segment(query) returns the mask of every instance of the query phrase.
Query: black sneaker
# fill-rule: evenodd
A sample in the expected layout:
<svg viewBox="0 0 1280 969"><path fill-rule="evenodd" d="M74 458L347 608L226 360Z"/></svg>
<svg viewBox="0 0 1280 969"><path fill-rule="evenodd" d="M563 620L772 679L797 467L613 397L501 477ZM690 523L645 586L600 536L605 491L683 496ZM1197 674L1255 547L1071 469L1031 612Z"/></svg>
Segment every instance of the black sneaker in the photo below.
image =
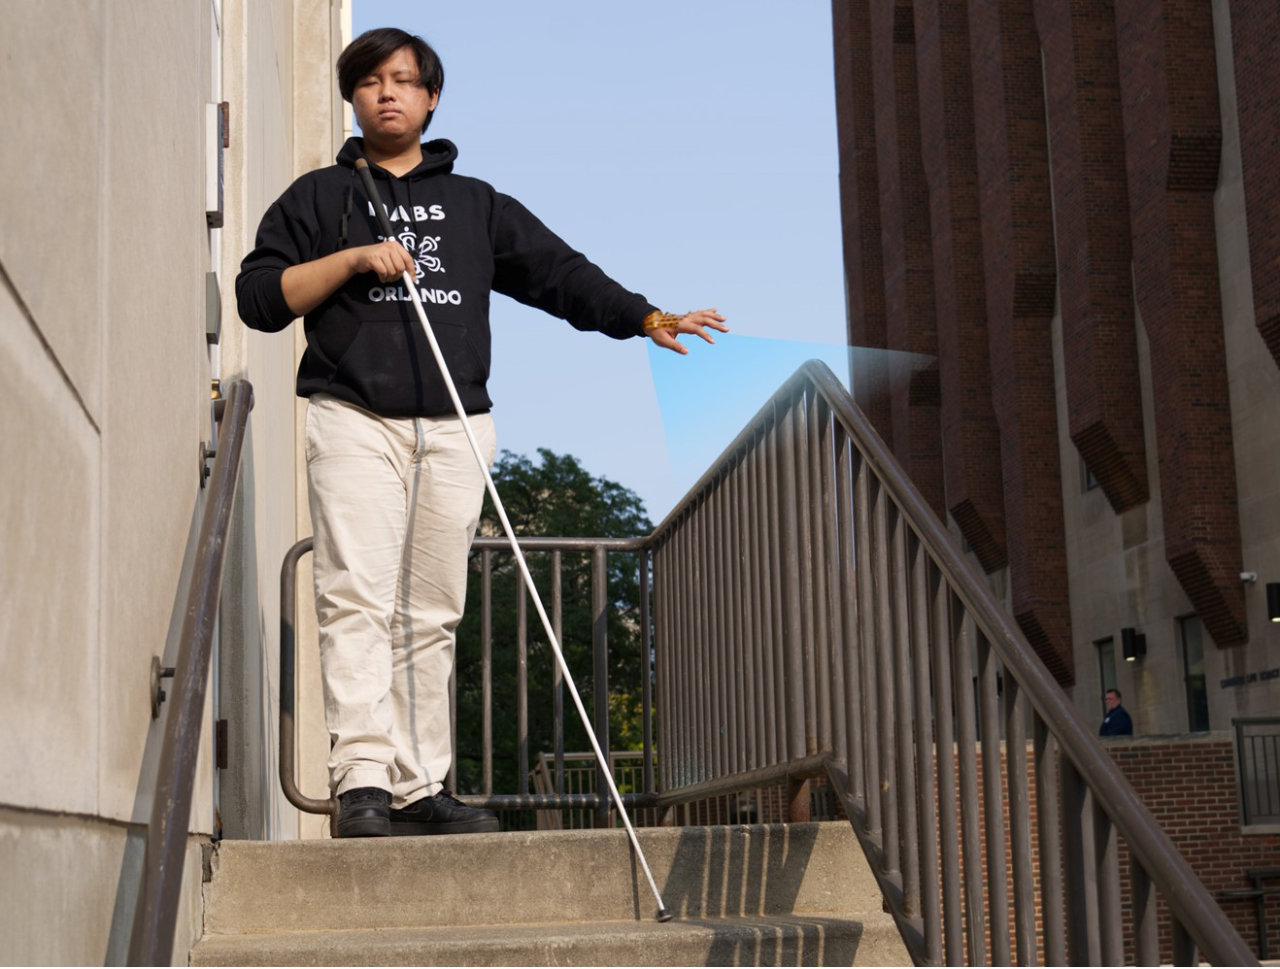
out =
<svg viewBox="0 0 1280 969"><path fill-rule="evenodd" d="M487 810L467 807L449 791L443 790L433 796L425 797L401 809L391 809L390 814L390 832L392 836L407 835L428 835L494 832L499 831L499 822L495 814Z"/></svg>
<svg viewBox="0 0 1280 969"><path fill-rule="evenodd" d="M392 833L389 820L391 796L390 792L374 787L364 787L350 790L339 795L339 812L336 830L337 838L360 837L385 837Z"/></svg>

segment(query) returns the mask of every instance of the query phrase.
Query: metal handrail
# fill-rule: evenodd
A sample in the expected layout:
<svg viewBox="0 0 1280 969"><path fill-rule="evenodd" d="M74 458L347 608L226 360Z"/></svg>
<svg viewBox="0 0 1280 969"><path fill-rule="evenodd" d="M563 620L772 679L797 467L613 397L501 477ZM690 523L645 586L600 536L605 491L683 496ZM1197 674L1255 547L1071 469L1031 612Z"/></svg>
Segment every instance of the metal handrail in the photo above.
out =
<svg viewBox="0 0 1280 969"><path fill-rule="evenodd" d="M297 570L303 556L313 551L313 538L307 537L293 545L282 562L280 584L279 780L287 800L302 812L329 816L332 833L338 812L337 797L317 798L303 794L298 784L296 749L296 650ZM519 773L524 782L517 793L493 793L491 634L488 630L489 609L486 603L482 611L482 680L484 692L483 791L479 794L460 794L459 799L470 806L496 810L592 810L599 825L607 825L611 802L608 794L551 792L529 793L526 768ZM606 567L608 554L644 553L646 538L534 537L518 539L523 553L551 553L553 580L551 604L554 617L559 617L561 594L559 579L561 552L591 553L593 560L593 609L602 617L606 599ZM596 704L594 728L605 752L609 756L607 716L608 677L606 624L601 621L593 623L593 675ZM642 755L646 792L622 794L622 801L629 809L654 806L650 699L647 675L642 690L642 707L647 727ZM481 555L482 587L489 587L493 556L508 550L507 540L483 536L475 538L472 548ZM563 766L563 708L560 699L560 672L555 668L557 759ZM646 558L641 555L643 650L648 655ZM527 715L526 687L517 699L517 719L523 723ZM525 648L525 615L521 613L519 637L522 653ZM518 755L527 762L529 752L523 744ZM454 768L445 783L452 787ZM452 733L456 749L456 729Z"/></svg>
<svg viewBox="0 0 1280 969"><path fill-rule="evenodd" d="M833 751L832 776L912 953L921 964L1035 961L1042 917L1045 963L1115 963L1123 960L1118 838L1130 847L1136 958L1146 965L1158 960L1153 888L1160 891L1174 917L1174 959L1191 960L1197 947L1216 964L1254 964L1255 957L1152 815L840 383L823 364L807 363L762 409L652 536L660 734L658 751L663 802ZM1041 861L1038 904L1031 854L1036 837ZM1030 732L1036 768L1032 790L1025 757ZM1002 780L1002 736L1007 740L1007 782ZM1013 898L1006 877L1006 845L1012 861ZM1029 805L1038 806L1038 829L1032 830Z"/></svg>
<svg viewBox="0 0 1280 969"><path fill-rule="evenodd" d="M194 571L187 599L171 692L171 707L164 732L145 850L141 892L128 953L129 965L168 965L172 955L196 769L204 723L205 699L231 514L234 504L244 441L254 398L251 384L241 379L229 385L219 419L219 437L197 544Z"/></svg>
<svg viewBox="0 0 1280 969"><path fill-rule="evenodd" d="M336 821L338 806L337 797L313 798L302 794L296 779L296 628L295 624L297 567L303 555L313 551L313 539L309 537L298 541L287 553L281 568L279 710L279 747L278 768L282 791L293 806L306 813L329 815L332 828Z"/></svg>

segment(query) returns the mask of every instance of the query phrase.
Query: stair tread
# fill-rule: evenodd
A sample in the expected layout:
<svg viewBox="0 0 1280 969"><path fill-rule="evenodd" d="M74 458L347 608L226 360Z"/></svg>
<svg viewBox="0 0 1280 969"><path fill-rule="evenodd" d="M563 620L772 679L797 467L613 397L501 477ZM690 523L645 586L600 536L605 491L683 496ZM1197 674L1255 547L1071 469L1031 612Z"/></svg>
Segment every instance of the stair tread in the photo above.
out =
<svg viewBox="0 0 1280 969"><path fill-rule="evenodd" d="M204 936L191 953L191 965L298 965L321 964L383 965L412 963L422 965L611 965L748 964L847 965L902 964L904 951L891 918L882 914L854 919L793 914L718 918L678 918L670 922L625 920L314 931Z"/></svg>
<svg viewBox="0 0 1280 969"><path fill-rule="evenodd" d="M879 889L847 823L640 829L637 834L666 906L677 918L664 924L653 918L657 905L624 831L618 829L461 835L448 837L221 843L208 859L204 936L191 952L192 965L720 965L905 964L910 961L892 919L884 913Z"/></svg>
<svg viewBox="0 0 1280 969"><path fill-rule="evenodd" d="M657 907L623 830L459 834L446 838L349 839L300 842L222 842L211 861L211 882L206 891L206 932L414 927L426 923L475 924L594 919L619 920L647 918ZM879 891L847 824L832 822L789 826L775 825L639 830L638 835L668 910L682 916L757 915L796 912L845 918L882 909Z"/></svg>

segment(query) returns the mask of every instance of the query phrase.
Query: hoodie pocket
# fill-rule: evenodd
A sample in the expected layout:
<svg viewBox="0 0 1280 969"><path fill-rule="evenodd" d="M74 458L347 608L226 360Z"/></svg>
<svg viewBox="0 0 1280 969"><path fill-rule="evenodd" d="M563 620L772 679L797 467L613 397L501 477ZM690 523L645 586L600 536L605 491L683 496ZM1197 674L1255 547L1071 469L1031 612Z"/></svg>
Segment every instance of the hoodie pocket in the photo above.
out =
<svg viewBox="0 0 1280 969"><path fill-rule="evenodd" d="M409 324L405 321L364 321L334 365L328 381L332 384L350 388L360 400L372 409L379 410L388 406L399 406L412 397L413 378L409 334Z"/></svg>
<svg viewBox="0 0 1280 969"><path fill-rule="evenodd" d="M434 357L417 316L411 320L365 321L337 362L330 377L329 384L349 387L365 405L376 412L392 414L448 412L452 407ZM475 389L483 389L489 370L487 332L482 342L483 351L477 347L468 327L432 320L432 329L454 383L467 406L475 404Z"/></svg>
<svg viewBox="0 0 1280 969"><path fill-rule="evenodd" d="M487 327L482 335L474 332L477 328L444 321L431 320L432 329L454 382L460 388L465 385L484 385L489 375L489 344Z"/></svg>

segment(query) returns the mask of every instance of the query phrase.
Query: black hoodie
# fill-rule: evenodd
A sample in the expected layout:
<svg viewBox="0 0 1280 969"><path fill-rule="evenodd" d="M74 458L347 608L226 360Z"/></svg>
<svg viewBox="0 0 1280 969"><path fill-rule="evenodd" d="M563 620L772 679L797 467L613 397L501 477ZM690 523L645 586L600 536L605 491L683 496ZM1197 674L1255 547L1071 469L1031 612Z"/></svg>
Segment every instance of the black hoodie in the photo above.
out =
<svg viewBox="0 0 1280 969"><path fill-rule="evenodd" d="M518 202L481 181L452 173L457 148L445 139L423 144L423 162L400 178L369 163L395 234L416 259L419 294L466 411L475 414L492 407L486 388L490 365L489 293L492 289L566 320L579 330L597 330L618 339L641 335L643 318L655 308L641 296L626 290L554 234ZM402 279L385 285L372 273L356 275L304 318L307 346L298 369L298 396L325 392L386 417L439 416L455 412ZM284 300L280 280L285 269L349 247L371 244L383 238L372 208L353 167L364 154L360 137L346 141L334 165L308 173L296 180L262 217L254 250L245 257L235 284L240 316L251 328L272 332L284 329L295 317Z"/></svg>

